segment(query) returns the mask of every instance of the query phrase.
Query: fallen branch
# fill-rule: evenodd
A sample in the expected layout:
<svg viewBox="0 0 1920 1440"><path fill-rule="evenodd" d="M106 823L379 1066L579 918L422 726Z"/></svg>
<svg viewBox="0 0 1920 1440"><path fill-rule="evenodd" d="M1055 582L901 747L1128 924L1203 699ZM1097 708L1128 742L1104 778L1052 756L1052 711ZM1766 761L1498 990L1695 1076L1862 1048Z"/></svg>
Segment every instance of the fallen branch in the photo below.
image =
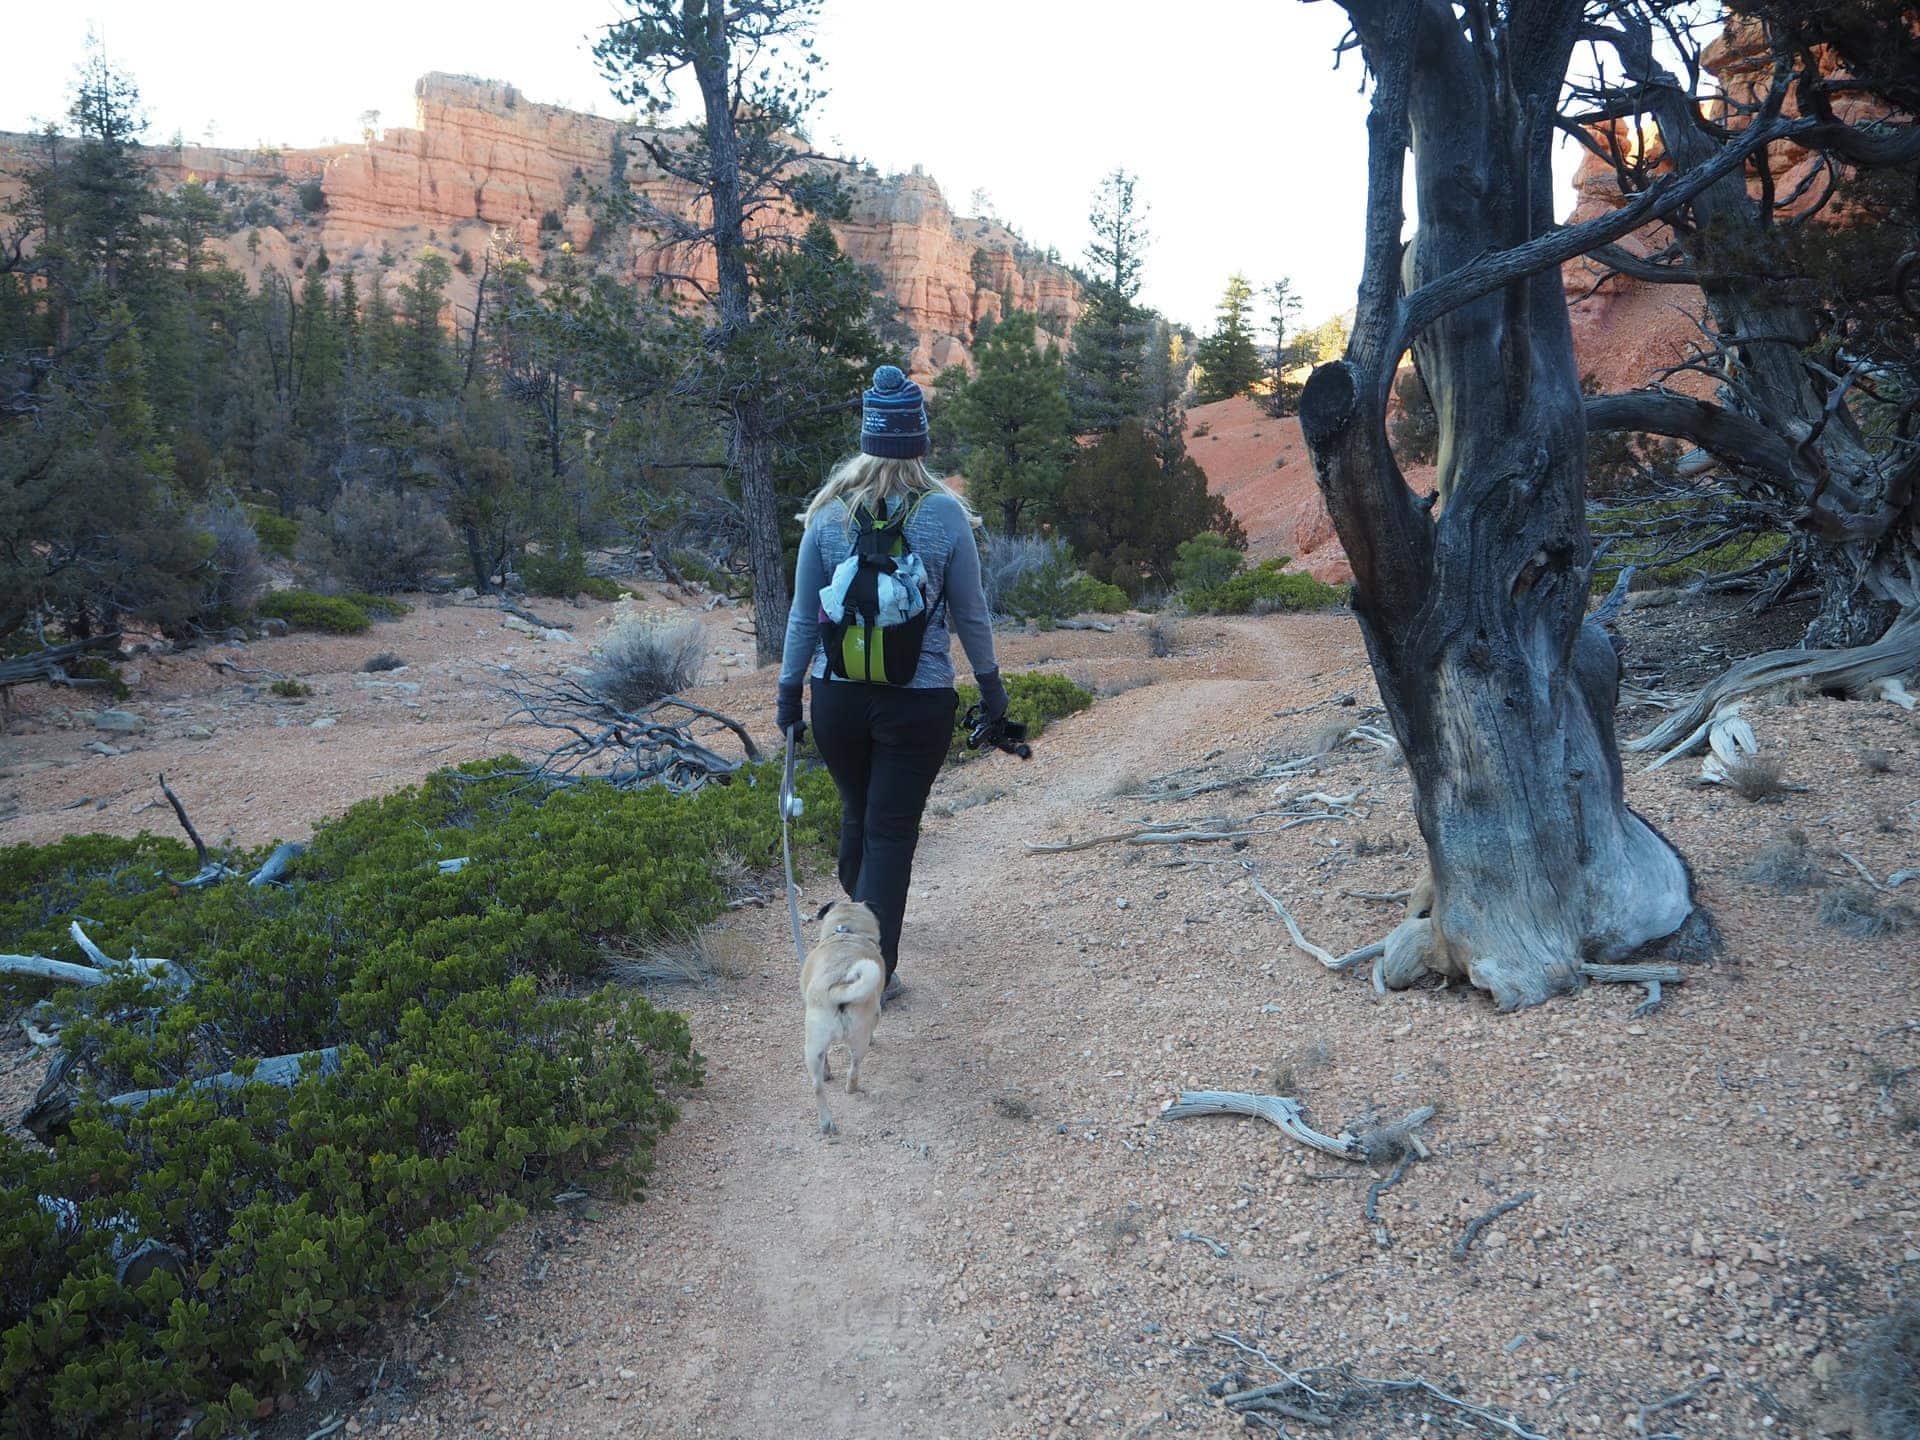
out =
<svg viewBox="0 0 1920 1440"><path fill-rule="evenodd" d="M93 651L116 649L121 635L114 633L44 648L34 653L0 660L0 690L23 684L42 682L78 687L101 685L106 681L72 678L65 672L67 663Z"/></svg>
<svg viewBox="0 0 1920 1440"><path fill-rule="evenodd" d="M1684 970L1675 966L1651 964L1607 964L1588 962L1581 965L1581 972L1587 979L1602 983L1640 984L1647 989L1647 997L1632 1013L1637 1018L1650 1014L1662 1004L1662 985L1683 983L1687 977Z"/></svg>
<svg viewBox="0 0 1920 1440"><path fill-rule="evenodd" d="M236 874L230 867L211 858L207 847L192 824L182 803L161 774L158 778L160 787L193 846L201 868L196 875L187 880L175 882L180 888L200 888Z"/></svg>
<svg viewBox="0 0 1920 1440"><path fill-rule="evenodd" d="M1300 1102L1283 1096L1209 1090L1184 1092L1161 1112L1161 1119L1174 1119L1226 1114L1266 1119L1298 1142L1337 1158L1363 1162L1376 1156L1379 1146L1369 1144L1370 1136L1356 1136L1346 1130L1336 1137L1317 1131L1306 1122ZM1435 1114L1433 1106L1419 1108L1392 1126L1380 1127L1380 1134L1392 1133L1395 1145L1410 1148L1425 1159L1425 1149L1411 1132Z"/></svg>
<svg viewBox="0 0 1920 1440"><path fill-rule="evenodd" d="M546 630L572 631L573 625L569 622L555 622L543 619L526 608L502 598L499 603L499 609L528 623Z"/></svg>
<svg viewBox="0 0 1920 1440"><path fill-rule="evenodd" d="M1054 621L1054 628L1075 631L1090 631L1109 634L1114 632L1115 627L1108 623L1076 619Z"/></svg>
<svg viewBox="0 0 1920 1440"><path fill-rule="evenodd" d="M1481 1407L1438 1387L1422 1377L1391 1379L1357 1376L1346 1366L1295 1373L1278 1364L1267 1352L1226 1332L1214 1332L1211 1338L1260 1361L1276 1380L1225 1394L1222 1405L1239 1415L1251 1416L1269 1413L1321 1428L1331 1428L1378 1405L1392 1402L1396 1397L1417 1395L1457 1410L1484 1426L1521 1440L1547 1440L1516 1418ZM1369 1433L1385 1434L1385 1425L1369 1426Z"/></svg>
<svg viewBox="0 0 1920 1440"><path fill-rule="evenodd" d="M1224 828L1231 823L1220 817L1197 821L1187 820L1151 823L1124 831L1120 831L1076 841L1052 842L1029 842L1024 846L1027 854L1076 852L1107 844L1123 843L1136 845L1186 843L1206 843L1251 838L1259 831Z"/></svg>
<svg viewBox="0 0 1920 1440"><path fill-rule="evenodd" d="M85 934L79 922L71 922L69 934L94 964L85 965L42 957L13 954L0 955L0 974L11 974L91 987L105 985L127 969L147 977L160 976L184 989L191 986L191 978L184 969L171 960L130 954L126 961L116 960L105 953Z"/></svg>
<svg viewBox="0 0 1920 1440"><path fill-rule="evenodd" d="M1788 649L1770 652L1741 661L1696 694L1648 734L1627 742L1623 748L1629 752L1667 751L1685 736L1684 746L1697 742L1721 707L1745 695L1784 684L1803 681L1821 689L1840 689L1852 693L1870 693L1882 679L1898 678L1920 668L1920 608L1904 610L1880 639L1867 645L1833 650Z"/></svg>
<svg viewBox="0 0 1920 1440"><path fill-rule="evenodd" d="M190 1090L236 1090L249 1084L270 1084L289 1088L308 1075L329 1075L337 1073L341 1067L339 1047L335 1046L317 1050L264 1058L259 1061L251 1075L242 1076L231 1070L192 1081ZM105 1102L116 1108L137 1111L152 1101L174 1094L177 1087L158 1087L115 1094Z"/></svg>
<svg viewBox="0 0 1920 1440"><path fill-rule="evenodd" d="M1230 1253L1226 1246L1216 1240L1198 1233L1190 1229L1182 1229L1175 1237L1176 1239L1200 1244L1210 1249L1217 1258L1229 1258Z"/></svg>
<svg viewBox="0 0 1920 1440"><path fill-rule="evenodd" d="M281 672L264 668L253 668L243 667L230 660L222 658L210 658L205 661L211 668L243 677L259 677L271 682L284 680L289 678Z"/></svg>
<svg viewBox="0 0 1920 1440"><path fill-rule="evenodd" d="M1464 1261L1473 1244L1483 1230L1495 1220L1527 1203L1535 1197L1536 1192L1528 1191L1500 1203L1484 1214L1471 1221L1461 1238L1454 1246L1453 1254L1456 1261Z"/></svg>
<svg viewBox="0 0 1920 1440"><path fill-rule="evenodd" d="M282 842L247 882L250 888L276 883L291 865L292 861L305 852L305 847L295 842Z"/></svg>

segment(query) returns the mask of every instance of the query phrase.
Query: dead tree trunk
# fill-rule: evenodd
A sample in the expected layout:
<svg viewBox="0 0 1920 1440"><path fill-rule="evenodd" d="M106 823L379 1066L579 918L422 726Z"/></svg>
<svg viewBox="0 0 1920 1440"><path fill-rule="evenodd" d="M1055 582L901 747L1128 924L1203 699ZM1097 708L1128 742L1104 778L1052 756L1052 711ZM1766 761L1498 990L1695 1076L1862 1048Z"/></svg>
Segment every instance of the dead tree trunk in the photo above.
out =
<svg viewBox="0 0 1920 1440"><path fill-rule="evenodd" d="M1613 724L1619 669L1609 637L1585 621L1592 561L1584 513L1585 422L1558 263L1607 238L1593 230L1553 230L1549 152L1553 112L1581 21L1581 5L1563 0L1515 0L1501 12L1469 4L1464 24L1445 0L1344 0L1378 84L1371 115L1367 246L1354 333L1345 358L1316 369L1301 397L1301 421L1330 513L1355 571L1354 602L1384 703L1408 760L1433 883L1433 903L1389 936L1381 977L1402 988L1429 972L1467 978L1505 1007L1530 1005L1580 985L1582 963L1616 961L1680 928L1693 910L1689 871L1675 850L1626 805ZM1384 418L1396 367L1410 342L1440 418L1439 492L1424 506L1410 492L1388 446ZM1416 166L1419 231L1402 259L1400 179L1409 142Z"/></svg>
<svg viewBox="0 0 1920 1440"><path fill-rule="evenodd" d="M746 204L740 141L735 112L728 5L712 4L705 19L707 43L694 51L694 68L705 106L708 173L717 273L718 346L746 343L753 320L752 280L747 261ZM753 586L757 661L765 665L780 657L790 596L780 541L780 522L773 471L773 446L762 396L749 390L733 396L728 455L740 486Z"/></svg>

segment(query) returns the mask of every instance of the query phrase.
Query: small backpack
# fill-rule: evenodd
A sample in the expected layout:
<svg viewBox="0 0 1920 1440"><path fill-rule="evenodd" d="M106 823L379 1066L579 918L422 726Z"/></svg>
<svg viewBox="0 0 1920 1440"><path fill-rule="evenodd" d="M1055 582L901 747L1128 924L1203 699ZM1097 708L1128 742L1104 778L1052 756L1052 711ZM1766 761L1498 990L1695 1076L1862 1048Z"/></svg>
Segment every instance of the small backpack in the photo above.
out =
<svg viewBox="0 0 1920 1440"><path fill-rule="evenodd" d="M837 679L904 687L913 680L934 607L928 602L926 568L907 540L905 526L924 498L924 494L885 519L876 519L863 504L856 513L852 551L835 570L830 584L821 592L819 622L829 673Z"/></svg>

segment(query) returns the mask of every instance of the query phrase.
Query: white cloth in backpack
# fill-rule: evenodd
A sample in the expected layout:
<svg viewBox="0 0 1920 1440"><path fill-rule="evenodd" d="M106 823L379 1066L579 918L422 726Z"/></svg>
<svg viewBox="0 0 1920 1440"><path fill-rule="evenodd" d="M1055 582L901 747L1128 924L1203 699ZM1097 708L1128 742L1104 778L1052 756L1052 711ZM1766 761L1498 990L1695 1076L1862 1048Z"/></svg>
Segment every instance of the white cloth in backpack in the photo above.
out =
<svg viewBox="0 0 1920 1440"><path fill-rule="evenodd" d="M927 607L926 595L928 580L924 565L916 553L896 558L894 574L882 573L877 579L879 613L876 624L883 628L896 626L922 613ZM845 615L847 592L860 568L857 556L849 555L835 570L829 584L819 592L820 610L834 624L842 623Z"/></svg>

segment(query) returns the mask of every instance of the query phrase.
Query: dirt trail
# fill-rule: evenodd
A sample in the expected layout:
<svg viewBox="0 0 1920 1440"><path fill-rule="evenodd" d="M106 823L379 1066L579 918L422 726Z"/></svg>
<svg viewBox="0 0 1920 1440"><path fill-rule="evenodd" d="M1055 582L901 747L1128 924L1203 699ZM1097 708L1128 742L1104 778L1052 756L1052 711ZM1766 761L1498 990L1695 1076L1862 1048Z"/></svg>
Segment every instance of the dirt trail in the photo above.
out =
<svg viewBox="0 0 1920 1440"><path fill-rule="evenodd" d="M446 1416L444 1434L468 1423L510 1436L743 1436L777 1432L797 1436L981 1436L996 1432L1008 1388L1025 1380L1017 1360L984 1372L971 1354L976 1327L943 1300L932 1239L1005 1208L990 1165L1008 1126L991 1101L1031 1092L1059 1068L1052 1023L1032 1024L1083 971L1078 953L1038 944L1014 916L1033 907L1022 893L1022 839L1051 830L1112 788L1115 775L1148 775L1252 682L1196 680L1177 709L1146 688L1104 702L1098 744L1065 743L1073 721L1050 734L1030 768L997 756L949 773L943 792L1009 788L1007 797L930 819L919 854L902 971L909 995L884 1016L864 1095L833 1097L843 1134L832 1141L816 1135L799 1054L799 1011L783 914L771 906L735 927L756 968L716 997L694 997L688 1009L711 1075L660 1153L653 1198L584 1228L541 1282L528 1283L549 1254L534 1234L507 1243L468 1308L486 1310L447 1340L473 1404ZM831 892L824 873L805 882L808 909ZM1268 683L1290 689L1298 654Z"/></svg>

